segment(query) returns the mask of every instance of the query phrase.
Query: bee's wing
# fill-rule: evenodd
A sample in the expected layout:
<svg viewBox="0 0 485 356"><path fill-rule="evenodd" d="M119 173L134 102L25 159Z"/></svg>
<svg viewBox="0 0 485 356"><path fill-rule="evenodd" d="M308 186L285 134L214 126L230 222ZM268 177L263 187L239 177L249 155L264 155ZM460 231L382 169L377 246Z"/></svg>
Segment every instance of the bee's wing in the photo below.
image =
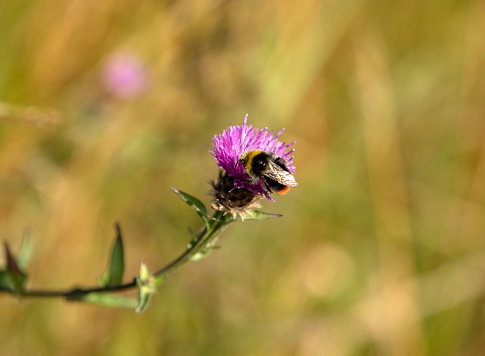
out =
<svg viewBox="0 0 485 356"><path fill-rule="evenodd" d="M269 169L263 173L263 175L283 185L291 187L296 187L298 184L292 174L284 170L279 166L273 162L271 160L269 163Z"/></svg>

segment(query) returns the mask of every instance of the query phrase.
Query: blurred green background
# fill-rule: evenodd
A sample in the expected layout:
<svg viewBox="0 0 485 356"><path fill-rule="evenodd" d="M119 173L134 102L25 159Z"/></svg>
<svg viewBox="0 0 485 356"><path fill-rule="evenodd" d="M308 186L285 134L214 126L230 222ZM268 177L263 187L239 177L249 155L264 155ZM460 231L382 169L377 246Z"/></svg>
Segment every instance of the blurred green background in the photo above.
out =
<svg viewBox="0 0 485 356"><path fill-rule="evenodd" d="M137 274L143 260L154 271L181 253L190 237L187 228L198 229L198 217L169 190L172 185L209 203L207 181L217 175L217 166L208 152L212 137L230 125L242 124L245 113L255 127L287 128L281 138L287 142L296 141L295 162L298 187L274 203L264 202L264 210L285 215L276 221L233 223L222 236L222 247L203 261L187 264L168 277L144 314L53 300L18 300L7 295L0 295L0 345L2 355L482 355L485 351L485 45L485 3L478 1L437 0L421 1L310 0L269 2L251 1L90 1L21 0L0 2L0 237L17 251L25 227L31 228L35 250L29 270L29 287L55 288L94 284L104 269L114 235L113 224L119 218L125 235L127 281Z"/></svg>

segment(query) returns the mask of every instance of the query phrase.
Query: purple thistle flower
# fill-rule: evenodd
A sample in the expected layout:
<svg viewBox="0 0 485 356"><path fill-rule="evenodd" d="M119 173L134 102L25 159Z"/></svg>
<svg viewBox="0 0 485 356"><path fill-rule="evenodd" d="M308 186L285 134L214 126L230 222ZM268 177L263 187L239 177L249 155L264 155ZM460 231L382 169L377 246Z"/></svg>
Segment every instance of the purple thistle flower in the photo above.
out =
<svg viewBox="0 0 485 356"><path fill-rule="evenodd" d="M219 135L215 135L213 139L213 148L210 152L216 160L219 167L226 171L228 175L234 178L234 189L239 189L244 188L256 195L266 196L269 201L274 201L268 194L263 178L256 182L250 182L250 177L239 160L244 153L256 150L260 150L273 152L277 156L283 158L289 171L293 173L295 170L292 153L295 149L286 150L296 142L286 144L278 140L279 136L283 133L284 129L281 129L277 134L273 136L273 130L267 132L267 128L261 129L253 128L253 125L247 125L247 115L246 115L242 126L230 126Z"/></svg>

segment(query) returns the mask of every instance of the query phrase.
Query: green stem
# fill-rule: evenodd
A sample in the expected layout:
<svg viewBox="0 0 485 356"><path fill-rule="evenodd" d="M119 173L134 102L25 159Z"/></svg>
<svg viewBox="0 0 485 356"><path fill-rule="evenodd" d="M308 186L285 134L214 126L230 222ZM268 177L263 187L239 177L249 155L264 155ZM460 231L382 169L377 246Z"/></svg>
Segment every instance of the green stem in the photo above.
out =
<svg viewBox="0 0 485 356"><path fill-rule="evenodd" d="M154 273L155 276L163 276L174 270L187 262L198 253L202 251L222 233L230 222L235 221L228 215L224 215L221 211L216 211L211 219L208 227L204 227L197 236L193 238L183 253L169 264ZM129 282L115 286L96 287L88 288L75 288L67 290L32 290L25 289L19 294L24 297L64 297L68 299L75 299L81 296L93 293L107 293L124 291L138 287L137 286L135 277L131 282ZM15 294L15 291L10 289L0 289L0 293L6 293Z"/></svg>
<svg viewBox="0 0 485 356"><path fill-rule="evenodd" d="M160 276L164 275L188 261L222 233L229 223L233 221L231 218L219 211L216 211L211 219L209 228L204 228L189 244L186 251L171 263L154 273L155 276Z"/></svg>

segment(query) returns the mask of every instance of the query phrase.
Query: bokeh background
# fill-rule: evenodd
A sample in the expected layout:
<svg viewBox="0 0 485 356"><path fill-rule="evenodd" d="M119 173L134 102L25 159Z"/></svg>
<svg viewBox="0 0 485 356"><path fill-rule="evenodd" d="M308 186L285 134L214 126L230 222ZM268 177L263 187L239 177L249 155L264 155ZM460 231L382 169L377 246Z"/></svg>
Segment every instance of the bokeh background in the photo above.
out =
<svg viewBox="0 0 485 356"><path fill-rule="evenodd" d="M298 187L274 203L264 202L264 210L285 215L277 221L233 223L222 236L221 248L200 262L188 263L169 276L144 313L50 300L19 300L7 295L0 295L0 347L2 355L441 355L485 355L485 45L485 4L480 1L437 0L421 1L312 0L267 2L255 1L130 1L20 0L0 2L0 238L17 251L25 228L30 228L35 249L29 269L29 287L56 288L95 284L104 269L114 236L113 223L120 220L125 234L127 281L138 273L141 261L154 271L181 253L190 238L187 228L198 229L198 217L171 192L172 185L209 203L207 181L217 175L217 166L208 152L212 137L230 125L241 124L246 113L255 127L287 128L281 138L287 142L296 141L295 161Z"/></svg>

